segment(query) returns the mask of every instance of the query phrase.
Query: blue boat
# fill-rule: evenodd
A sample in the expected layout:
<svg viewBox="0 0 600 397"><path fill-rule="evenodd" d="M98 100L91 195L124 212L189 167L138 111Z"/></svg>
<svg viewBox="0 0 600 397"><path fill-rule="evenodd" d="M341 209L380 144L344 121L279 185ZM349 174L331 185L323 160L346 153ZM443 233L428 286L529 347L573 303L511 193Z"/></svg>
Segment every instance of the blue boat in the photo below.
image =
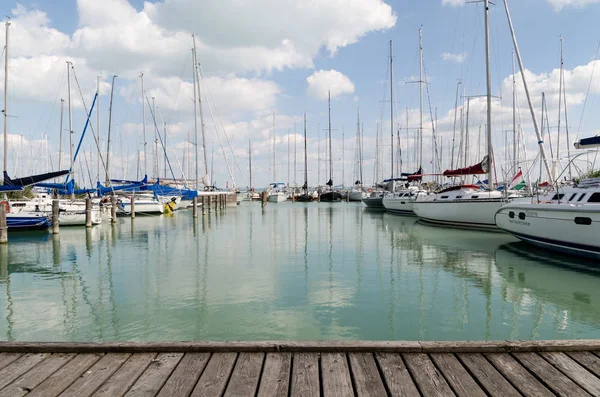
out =
<svg viewBox="0 0 600 397"><path fill-rule="evenodd" d="M38 216L33 216L29 215L25 216L21 216L17 214L7 214L6 218L8 230L13 231L38 230L43 230L47 229L52 226L51 219L47 216L42 215Z"/></svg>

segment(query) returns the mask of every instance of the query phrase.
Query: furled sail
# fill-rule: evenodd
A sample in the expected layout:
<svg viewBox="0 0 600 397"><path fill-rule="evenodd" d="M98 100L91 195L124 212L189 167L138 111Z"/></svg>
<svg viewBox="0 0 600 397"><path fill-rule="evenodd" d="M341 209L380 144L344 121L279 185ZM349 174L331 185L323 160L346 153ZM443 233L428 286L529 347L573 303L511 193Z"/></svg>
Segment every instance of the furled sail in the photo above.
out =
<svg viewBox="0 0 600 397"><path fill-rule="evenodd" d="M65 170L61 171L58 171L35 175L15 179L11 179L6 171L4 171L4 180L3 185L6 187L10 186L13 187L23 187L36 184L47 180L63 176L69 174L69 170Z"/></svg>
<svg viewBox="0 0 600 397"><path fill-rule="evenodd" d="M407 177L408 181L410 182L417 181L421 181L422 179L423 170L421 166L415 173L402 173L401 176L403 177Z"/></svg>
<svg viewBox="0 0 600 397"><path fill-rule="evenodd" d="M475 165L469 167L453 170L448 170L444 171L443 175L447 177L461 176L466 175L471 175L486 174L488 170L489 161L488 156L485 156L483 160L479 163Z"/></svg>
<svg viewBox="0 0 600 397"><path fill-rule="evenodd" d="M595 136L593 137L580 139L580 140L574 143L575 148L578 149L583 149L587 148L600 147L600 136Z"/></svg>

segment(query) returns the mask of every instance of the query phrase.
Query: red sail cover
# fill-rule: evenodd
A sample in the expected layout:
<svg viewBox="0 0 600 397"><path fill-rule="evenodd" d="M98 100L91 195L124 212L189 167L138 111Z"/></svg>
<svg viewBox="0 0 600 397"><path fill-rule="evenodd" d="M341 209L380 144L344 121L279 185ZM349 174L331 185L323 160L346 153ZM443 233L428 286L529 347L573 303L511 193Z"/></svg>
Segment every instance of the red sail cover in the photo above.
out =
<svg viewBox="0 0 600 397"><path fill-rule="evenodd" d="M444 171L443 175L447 177L461 176L465 175L469 175L486 174L488 167L488 156L485 156L483 160L478 164L468 167L460 169L452 170L448 170Z"/></svg>

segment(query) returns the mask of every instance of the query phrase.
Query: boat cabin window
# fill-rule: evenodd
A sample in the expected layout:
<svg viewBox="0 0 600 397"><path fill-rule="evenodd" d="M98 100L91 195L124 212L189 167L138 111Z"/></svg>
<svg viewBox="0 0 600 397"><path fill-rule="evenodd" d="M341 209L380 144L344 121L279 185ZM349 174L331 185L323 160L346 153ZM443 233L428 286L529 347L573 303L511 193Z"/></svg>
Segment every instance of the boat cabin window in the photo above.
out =
<svg viewBox="0 0 600 397"><path fill-rule="evenodd" d="M558 193L554 195L551 200L561 200L564 196L564 194L558 194Z"/></svg>
<svg viewBox="0 0 600 397"><path fill-rule="evenodd" d="M456 199L458 199L462 198L462 196L456 196Z"/></svg>
<svg viewBox="0 0 600 397"><path fill-rule="evenodd" d="M11 206L14 207L25 207L26 205L26 203L12 203Z"/></svg>
<svg viewBox="0 0 600 397"><path fill-rule="evenodd" d="M446 199L450 196L443 196L439 197L442 199Z"/></svg>
<svg viewBox="0 0 600 397"><path fill-rule="evenodd" d="M511 218L511 219L515 217L515 213L512 211L510 211L509 214L509 218Z"/></svg>
<svg viewBox="0 0 600 397"><path fill-rule="evenodd" d="M568 201L573 201L575 198L577 194L578 193L573 193L571 197L570 197Z"/></svg>
<svg viewBox="0 0 600 397"><path fill-rule="evenodd" d="M470 197L474 199L476 199L480 197L478 195L474 195Z"/></svg>
<svg viewBox="0 0 600 397"><path fill-rule="evenodd" d="M576 217L574 220L575 223L579 225L591 225L592 223L592 222L591 218L585 217Z"/></svg>
<svg viewBox="0 0 600 397"><path fill-rule="evenodd" d="M586 193L582 193L577 201L580 202L581 202L584 197L585 197Z"/></svg>
<svg viewBox="0 0 600 397"><path fill-rule="evenodd" d="M526 218L526 214L524 212L520 212L519 215L519 219L524 220Z"/></svg>
<svg viewBox="0 0 600 397"><path fill-rule="evenodd" d="M590 203L600 203L600 193L594 193L588 198L587 202Z"/></svg>

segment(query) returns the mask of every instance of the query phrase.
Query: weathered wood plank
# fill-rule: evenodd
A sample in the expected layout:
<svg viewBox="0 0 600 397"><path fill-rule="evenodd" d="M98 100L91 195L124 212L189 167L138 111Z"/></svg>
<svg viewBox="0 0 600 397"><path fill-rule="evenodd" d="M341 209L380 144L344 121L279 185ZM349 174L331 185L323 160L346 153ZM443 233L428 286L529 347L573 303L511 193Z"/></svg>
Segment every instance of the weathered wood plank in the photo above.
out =
<svg viewBox="0 0 600 397"><path fill-rule="evenodd" d="M30 353L26 354L17 360L0 370L0 390L15 380L20 376L28 371L36 365L50 356L51 355L47 353L39 354Z"/></svg>
<svg viewBox="0 0 600 397"><path fill-rule="evenodd" d="M346 356L344 353L323 353L321 356L321 375L323 387L323 393L325 397L332 396L354 396L353 388Z"/></svg>
<svg viewBox="0 0 600 397"><path fill-rule="evenodd" d="M416 397L420 395L414 382L400 355L401 354L389 353L376 353L375 356L381 370L388 390L392 397L399 396Z"/></svg>
<svg viewBox="0 0 600 397"><path fill-rule="evenodd" d="M471 375L464 367L454 354L450 353L435 353L430 355L431 358L436 365L438 369L443 375L454 391L459 396L472 397L485 397L486 394L477 383Z"/></svg>
<svg viewBox="0 0 600 397"><path fill-rule="evenodd" d="M545 386L526 369L510 355L506 353L486 353L485 357L525 396L538 397L550 397L555 395L545 387Z"/></svg>
<svg viewBox="0 0 600 397"><path fill-rule="evenodd" d="M348 356L356 390L357 397L366 396L386 396L386 391L378 369L372 353L349 353Z"/></svg>
<svg viewBox="0 0 600 397"><path fill-rule="evenodd" d="M263 371L259 388L258 397L286 397L288 396L291 368L291 353L267 353L265 361Z"/></svg>
<svg viewBox="0 0 600 397"><path fill-rule="evenodd" d="M76 356L75 354L62 354L58 353L51 356L36 366L9 385L0 391L0 397L17 397L24 396L65 364Z"/></svg>
<svg viewBox="0 0 600 397"><path fill-rule="evenodd" d="M157 396L163 397L172 396L188 396L195 386L210 358L210 353L186 353L173 372Z"/></svg>
<svg viewBox="0 0 600 397"><path fill-rule="evenodd" d="M99 354L79 354L63 366L57 371L33 389L33 391L27 396L39 397L43 397L59 395L63 391L70 385L95 363L101 359L103 355Z"/></svg>
<svg viewBox="0 0 600 397"><path fill-rule="evenodd" d="M455 395L442 375L437 369L426 354L420 353L409 354L411 353L402 355L412 376L421 392L424 396L437 396L442 397L455 396Z"/></svg>
<svg viewBox="0 0 600 397"><path fill-rule="evenodd" d="M144 397L155 396L163 386L174 369L183 357L183 353L161 353L154 359L128 392L127 392L126 396L131 397Z"/></svg>
<svg viewBox="0 0 600 397"><path fill-rule="evenodd" d="M6 366L21 357L23 355L20 353L0 353L0 369L4 368Z"/></svg>
<svg viewBox="0 0 600 397"><path fill-rule="evenodd" d="M156 356L156 353L138 353L133 355L123 364L119 370L110 377L94 395L94 397L122 396L129 390L150 364Z"/></svg>
<svg viewBox="0 0 600 397"><path fill-rule="evenodd" d="M90 396L96 392L100 386L116 372L131 355L128 353L108 353L90 368L66 390L60 395L63 397L83 397Z"/></svg>
<svg viewBox="0 0 600 397"><path fill-rule="evenodd" d="M539 354L578 384L592 395L600 395L600 379L563 353L561 352L548 352Z"/></svg>
<svg viewBox="0 0 600 397"><path fill-rule="evenodd" d="M264 353L240 353L226 390L225 397L250 396L254 396L256 392L264 360Z"/></svg>
<svg viewBox="0 0 600 397"><path fill-rule="evenodd" d="M318 353L295 353L293 357L291 394L292 397L320 397L319 367L319 357Z"/></svg>
<svg viewBox="0 0 600 397"><path fill-rule="evenodd" d="M492 396L496 396L500 397L509 396L519 396L521 395L504 377L501 373L497 371L493 365L480 353L469 353L463 354L459 353L458 357L477 379L480 383L487 391Z"/></svg>
<svg viewBox="0 0 600 397"><path fill-rule="evenodd" d="M574 382L536 353L514 353L513 356L524 366L530 371L534 373L537 377L540 380L555 393L561 396L568 397L591 396L587 392L580 387Z"/></svg>
<svg viewBox="0 0 600 397"><path fill-rule="evenodd" d="M237 353L214 353L204 371L193 391L192 396L196 397L201 396L207 396L211 397L216 396L220 396L223 392L229 379L237 357Z"/></svg>
<svg viewBox="0 0 600 397"><path fill-rule="evenodd" d="M600 377L600 358L590 352L569 352L567 354L581 365L585 367L590 371L596 375Z"/></svg>

